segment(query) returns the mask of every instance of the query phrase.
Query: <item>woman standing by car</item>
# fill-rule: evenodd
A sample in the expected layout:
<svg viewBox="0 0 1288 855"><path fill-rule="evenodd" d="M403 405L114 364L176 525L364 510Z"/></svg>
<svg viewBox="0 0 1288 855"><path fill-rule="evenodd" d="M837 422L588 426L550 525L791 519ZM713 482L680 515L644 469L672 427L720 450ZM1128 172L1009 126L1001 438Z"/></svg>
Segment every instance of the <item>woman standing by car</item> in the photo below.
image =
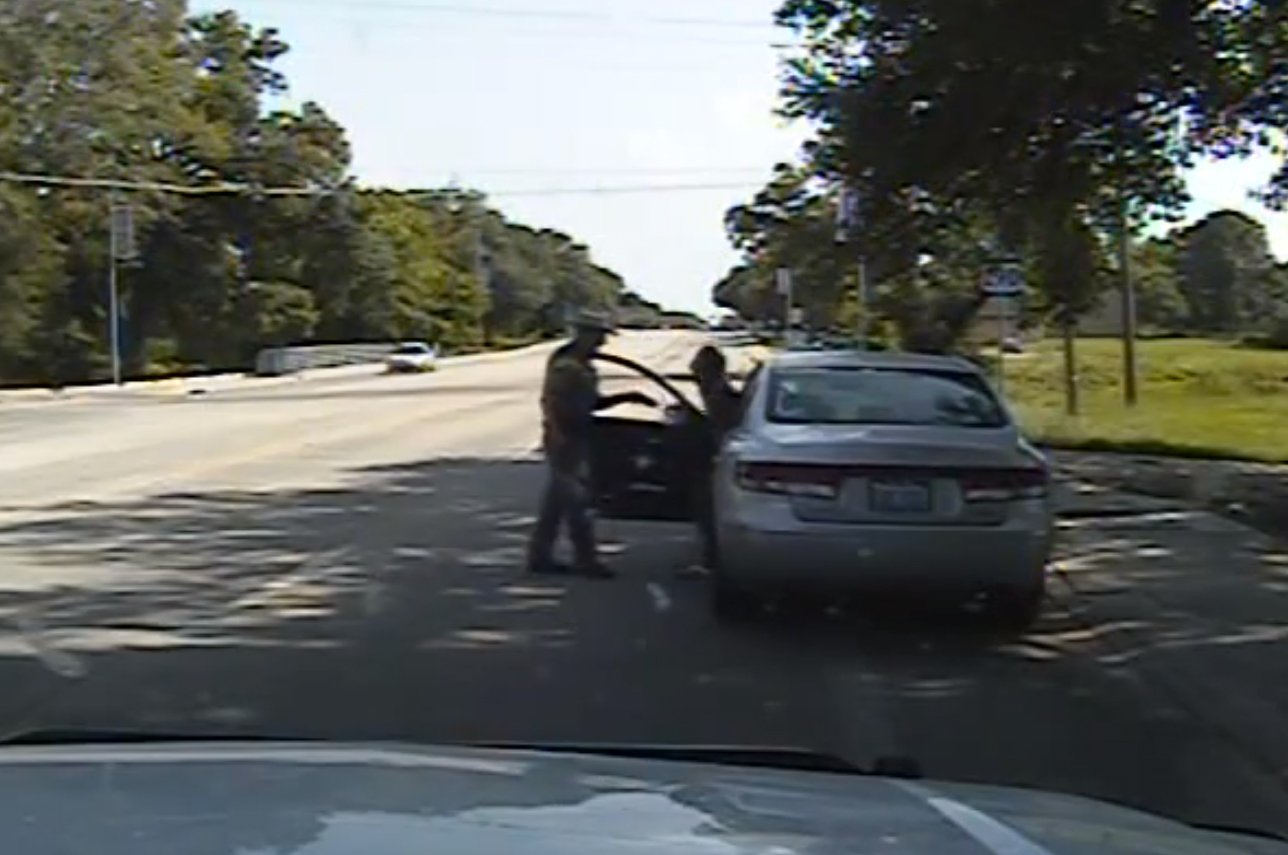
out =
<svg viewBox="0 0 1288 855"><path fill-rule="evenodd" d="M694 356L690 368L695 377L710 429L700 460L695 461L695 469L699 474L693 493L694 510L701 546L701 563L691 568L689 572L699 574L708 572L716 567L719 558L714 511L714 457L725 435L736 426L740 418L742 402L741 393L732 386L728 376L726 359L720 350L712 345L704 345Z"/></svg>

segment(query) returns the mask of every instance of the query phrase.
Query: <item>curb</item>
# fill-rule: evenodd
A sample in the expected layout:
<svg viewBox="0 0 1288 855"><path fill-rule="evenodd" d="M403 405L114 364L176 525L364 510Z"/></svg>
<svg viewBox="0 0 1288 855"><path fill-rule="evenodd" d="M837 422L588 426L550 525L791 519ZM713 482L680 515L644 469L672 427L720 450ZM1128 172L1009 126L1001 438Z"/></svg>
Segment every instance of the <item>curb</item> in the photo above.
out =
<svg viewBox="0 0 1288 855"><path fill-rule="evenodd" d="M192 395L209 395L225 389L250 390L345 376L379 375L381 363L374 362L355 365L313 369L287 375L264 377L238 373L131 381L119 387L108 384L70 387L60 390L47 388L0 390L0 412L9 407L39 407L79 401L127 396L164 397L182 397ZM543 349L553 349L558 343L543 342L533 345L461 356L442 357L438 362L441 368L508 360Z"/></svg>
<svg viewBox="0 0 1288 855"><path fill-rule="evenodd" d="M1280 539L1288 538L1288 467L1235 461L1117 455L1106 452L1082 452L1047 449L1063 477L1134 494L1166 498L1190 503Z"/></svg>

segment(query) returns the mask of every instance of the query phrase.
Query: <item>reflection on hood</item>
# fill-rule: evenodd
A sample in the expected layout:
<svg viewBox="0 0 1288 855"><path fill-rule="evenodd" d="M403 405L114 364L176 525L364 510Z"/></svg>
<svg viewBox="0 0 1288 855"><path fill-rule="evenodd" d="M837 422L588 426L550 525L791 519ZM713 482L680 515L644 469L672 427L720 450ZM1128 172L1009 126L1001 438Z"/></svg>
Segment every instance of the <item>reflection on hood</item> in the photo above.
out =
<svg viewBox="0 0 1288 855"><path fill-rule="evenodd" d="M0 853L93 852L97 855L307 855L431 853L709 853L713 855L870 852L1001 853L1129 852L1167 854L1288 851L1288 847L1254 839L1232 847L1220 837L1128 810L1079 798L998 788L786 771L770 771L580 755L332 746L225 744L122 747L0 749Z"/></svg>

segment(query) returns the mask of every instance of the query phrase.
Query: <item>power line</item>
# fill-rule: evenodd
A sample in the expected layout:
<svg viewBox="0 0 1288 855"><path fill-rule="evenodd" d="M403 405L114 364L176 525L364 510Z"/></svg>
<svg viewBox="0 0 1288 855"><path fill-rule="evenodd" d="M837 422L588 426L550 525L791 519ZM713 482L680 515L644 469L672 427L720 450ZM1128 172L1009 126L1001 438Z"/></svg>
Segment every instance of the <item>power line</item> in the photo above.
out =
<svg viewBox="0 0 1288 855"><path fill-rule="evenodd" d="M0 182L50 188L91 189L137 192L155 192L194 197L226 195L247 195L269 197L323 197L345 192L376 192L381 188L262 186L252 184L227 182L204 185L188 185L160 182L8 172L0 172ZM566 195L612 195L663 192L683 192L749 188L758 186L758 182L712 182L707 183L646 184L607 186L552 187L535 189L500 191L480 191L484 196L503 197L536 197ZM417 191L406 191L417 196Z"/></svg>
<svg viewBox="0 0 1288 855"><path fill-rule="evenodd" d="M232 195L296 196L325 196L337 191L326 188L288 187L284 186L262 187L251 184L226 182L204 185L187 185L163 182L150 182L119 179L65 176L0 171L0 183L19 184L53 188L94 189L166 193L191 196Z"/></svg>

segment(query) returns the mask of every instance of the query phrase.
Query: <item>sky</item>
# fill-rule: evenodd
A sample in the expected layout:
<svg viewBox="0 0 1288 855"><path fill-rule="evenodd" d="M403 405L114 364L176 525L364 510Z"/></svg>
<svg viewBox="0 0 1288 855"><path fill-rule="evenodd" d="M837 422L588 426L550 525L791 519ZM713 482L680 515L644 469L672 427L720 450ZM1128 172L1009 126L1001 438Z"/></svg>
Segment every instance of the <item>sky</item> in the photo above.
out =
<svg viewBox="0 0 1288 855"><path fill-rule="evenodd" d="M777 0L216 0L189 0L193 11L232 8L254 25L277 27L292 49L279 65L290 81L287 105L316 100L345 127L354 150L353 172L364 185L425 188L455 184L484 191L510 220L565 231L588 245L596 261L624 275L629 287L669 307L710 314L710 288L738 258L723 235L722 218L728 207L750 197L769 177L773 164L793 158L808 131L775 118L779 53L772 45L785 37L770 24ZM1247 191L1274 171L1269 157L1247 162L1203 165L1192 177L1193 218L1223 207L1242 209L1268 225L1275 254L1288 259L1288 215L1274 215L1247 199Z"/></svg>

